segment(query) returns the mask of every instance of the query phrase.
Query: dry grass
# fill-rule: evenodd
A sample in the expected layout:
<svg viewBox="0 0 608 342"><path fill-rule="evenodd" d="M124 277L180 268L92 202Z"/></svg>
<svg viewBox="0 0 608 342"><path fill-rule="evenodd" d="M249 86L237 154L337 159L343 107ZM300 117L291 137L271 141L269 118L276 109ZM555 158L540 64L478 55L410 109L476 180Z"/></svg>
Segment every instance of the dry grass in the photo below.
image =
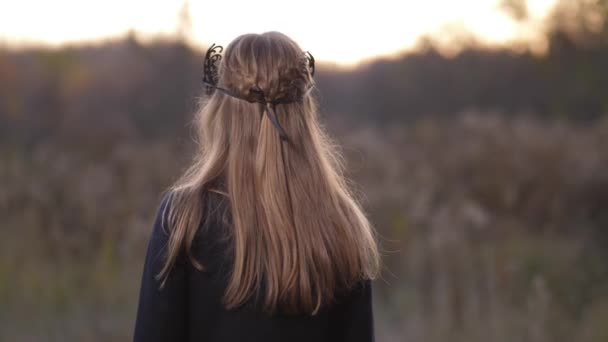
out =
<svg viewBox="0 0 608 342"><path fill-rule="evenodd" d="M380 233L385 252L386 272L376 288L376 321L379 341L571 341L598 342L608 340L608 264L606 258L608 212L608 120L586 126L557 121L545 122L524 117L508 119L500 115L468 113L451 120L422 120L410 125L386 128L330 126L344 147L352 178L358 183L365 205ZM174 179L184 165L182 148L169 141L139 143L118 141L108 145L65 146L50 144L30 147L6 145L0 147L0 223L3 234L0 245L0 340L41 341L121 341L130 340L145 245L160 191Z"/></svg>

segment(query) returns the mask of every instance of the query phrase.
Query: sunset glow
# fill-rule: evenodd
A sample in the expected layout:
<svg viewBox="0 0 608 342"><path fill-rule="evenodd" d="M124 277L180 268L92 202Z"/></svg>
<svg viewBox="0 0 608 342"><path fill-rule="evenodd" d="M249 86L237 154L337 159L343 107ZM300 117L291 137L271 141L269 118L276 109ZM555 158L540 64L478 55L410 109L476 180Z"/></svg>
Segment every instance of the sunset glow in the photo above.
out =
<svg viewBox="0 0 608 342"><path fill-rule="evenodd" d="M193 44L202 45L212 42L226 44L241 33L277 30L292 36L304 49L312 51L319 60L350 64L379 55L388 55L413 47L421 36L429 34L442 41L462 33L472 32L479 41L490 44L506 44L517 41L537 39L543 21L556 0L528 0L529 19L519 24L500 8L500 0L458 0L392 1L387 0L365 1L327 1L311 0L294 5L279 0L253 1L238 0L213 2L191 0L188 4L191 25L186 29L187 35ZM55 45L71 42L87 41L119 36L130 30L136 31L140 36L173 35L178 29L179 14L184 6L183 1L154 1L132 0L128 1L20 0L3 2L0 6L0 42L11 45L28 45L40 43Z"/></svg>

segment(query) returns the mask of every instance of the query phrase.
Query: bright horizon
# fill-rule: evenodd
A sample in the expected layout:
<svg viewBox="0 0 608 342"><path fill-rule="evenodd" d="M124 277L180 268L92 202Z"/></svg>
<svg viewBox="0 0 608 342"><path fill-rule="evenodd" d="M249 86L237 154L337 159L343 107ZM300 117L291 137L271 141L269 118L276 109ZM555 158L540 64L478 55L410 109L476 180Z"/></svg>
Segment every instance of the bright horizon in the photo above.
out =
<svg viewBox="0 0 608 342"><path fill-rule="evenodd" d="M449 44L451 40L469 32L480 42L491 45L506 45L519 42L540 43L544 20L554 5L556 0L528 0L528 18L523 22L516 22L500 6L501 0L443 0L403 1L375 0L373 6L361 1L330 1L309 0L299 7L285 5L285 1L273 0L246 1L242 0L208 2L192 0L188 2L190 25L181 25L181 31L193 45L203 46L214 42L224 46L240 34L275 30L285 33L298 42L303 49L311 51L318 60L345 65L353 64L373 57L391 55L413 48L422 36L431 35L441 43ZM87 42L122 36L131 30L143 38L161 35L174 35L180 30L179 19L185 1L176 1L108 0L101 2L65 0L44 1L19 0L0 4L0 42L9 46L36 45L40 44L56 46L68 43Z"/></svg>

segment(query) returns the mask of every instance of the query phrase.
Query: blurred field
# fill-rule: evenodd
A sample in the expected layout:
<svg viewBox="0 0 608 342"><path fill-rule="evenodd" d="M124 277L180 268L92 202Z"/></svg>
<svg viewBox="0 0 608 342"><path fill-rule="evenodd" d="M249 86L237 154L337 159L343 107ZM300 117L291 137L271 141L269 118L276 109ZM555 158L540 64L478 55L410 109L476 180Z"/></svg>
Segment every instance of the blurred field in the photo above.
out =
<svg viewBox="0 0 608 342"><path fill-rule="evenodd" d="M608 336L608 266L606 262L608 179L608 120L593 126L575 126L523 118L508 119L489 113L469 113L450 120L424 120L415 124L382 130L368 127L345 127L336 130L367 208L383 239L386 269L376 288L377 327L380 341L605 341ZM168 141L149 144L120 144L100 155L78 152L79 147L42 146L30 149L3 148L1 170L3 232L0 270L1 340L40 340L123 341L130 338L144 250L159 193L185 164L176 157L185 151Z"/></svg>
<svg viewBox="0 0 608 342"><path fill-rule="evenodd" d="M381 341L605 341L608 337L608 266L606 262L608 181L605 170L608 165L608 121L604 120L593 127L573 126L524 118L507 119L487 113L470 113L448 121L423 121L408 127L395 128L383 133L364 130L345 138L347 146L360 146L351 159L364 165L356 174L368 197L373 217L385 239L387 271L379 295Z"/></svg>
<svg viewBox="0 0 608 342"><path fill-rule="evenodd" d="M553 28L549 33L546 55L470 46L457 56L445 57L431 45L395 60L376 60L351 71L319 66L317 81L323 121L342 148L356 189L382 240L385 268L375 287L377 341L608 342L608 62L608 25L599 30ZM192 152L190 119L200 92L201 53L180 41L159 41L142 45L134 35L121 40L52 50L43 48L20 50L0 49L0 315L0 341L130 341L143 260L159 195L187 165Z"/></svg>

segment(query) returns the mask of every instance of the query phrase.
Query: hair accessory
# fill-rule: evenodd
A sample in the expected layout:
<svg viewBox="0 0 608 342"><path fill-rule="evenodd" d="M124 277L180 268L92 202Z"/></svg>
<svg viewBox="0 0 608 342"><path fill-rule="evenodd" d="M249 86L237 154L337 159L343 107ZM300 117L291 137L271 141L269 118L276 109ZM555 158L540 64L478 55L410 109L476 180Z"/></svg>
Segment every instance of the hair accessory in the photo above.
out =
<svg viewBox="0 0 608 342"><path fill-rule="evenodd" d="M306 51L305 54L306 59L307 57L309 69L311 73L311 76L314 76L315 70L315 60L313 56L310 52Z"/></svg>
<svg viewBox="0 0 608 342"><path fill-rule="evenodd" d="M204 73L202 81L206 88L207 95L211 95L216 89L229 96L252 103L259 103L265 105L265 110L271 122L277 130L282 141L287 141L288 137L285 131L278 121L275 110L275 106L279 104L286 104L300 101L313 88L311 83L301 96L296 97L292 96L288 96L272 100L267 99L262 89L254 85L250 90L250 97L245 97L231 90L217 86L219 79L219 64L222 58L223 46L212 44L205 55L204 66ZM315 71L315 62L314 58L310 52L306 51L304 55L308 62L308 67L312 77Z"/></svg>
<svg viewBox="0 0 608 342"><path fill-rule="evenodd" d="M222 58L221 52L223 52L223 47L218 45L212 44L205 55L204 66L203 82L207 87L206 91L208 95L213 92L213 88L219 80L218 65Z"/></svg>

